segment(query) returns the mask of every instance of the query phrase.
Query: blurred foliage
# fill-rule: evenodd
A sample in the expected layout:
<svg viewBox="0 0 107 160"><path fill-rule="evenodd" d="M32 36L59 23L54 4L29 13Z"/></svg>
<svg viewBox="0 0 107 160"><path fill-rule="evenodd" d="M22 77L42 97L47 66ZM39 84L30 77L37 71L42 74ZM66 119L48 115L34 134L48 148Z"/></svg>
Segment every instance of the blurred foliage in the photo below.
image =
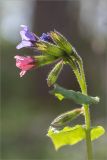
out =
<svg viewBox="0 0 107 160"><path fill-rule="evenodd" d="M15 65L15 61L13 57L17 54L24 55L28 54L32 54L32 50L24 49L20 50L16 50L17 42L11 44L9 41L2 39L1 42L1 56L2 60L1 65L1 97L2 101L1 106L2 106L1 111L2 112L1 116L2 124L1 133L2 138L0 139L1 143L1 159L21 159L58 159L67 160L71 159L71 156L73 160L82 160L85 148L82 144L83 142L73 147L69 146L61 149L57 152L55 151L49 138L46 137L47 130L50 123L58 114L74 108L74 103L70 104L70 100L69 102L65 100L63 102L59 102L56 98L48 93L49 89L46 83L46 78L51 66L47 66L44 68L40 68L32 71L28 73L22 78L19 77L19 72ZM52 3L49 1L34 1L34 15L31 22L33 26L35 33L39 33L46 32L52 30L55 28L65 35L67 38L76 48L78 52L83 58L89 92L89 95L97 95L101 98L101 102L97 106L95 105L91 107L92 117L92 122L95 126L100 124L104 126L106 125L106 93L105 89L106 79L105 75L106 71L106 54L95 54L90 45L89 39L85 39L80 35L78 27L79 15L79 10L80 4L76 1L77 2L63 1L52 1ZM65 67L60 76L58 80L59 84L67 88L71 88L75 90L79 90L78 86L72 73L69 67ZM106 160L107 158L106 148L107 144L107 135L102 137L94 143L95 158L101 160ZM19 0L14 7L18 7ZM68 11L68 5L71 8ZM14 33L11 33L11 36L14 36ZM12 1L8 2L12 4ZM26 0L25 2L25 8L26 6ZM31 7L32 10L32 4Z"/></svg>

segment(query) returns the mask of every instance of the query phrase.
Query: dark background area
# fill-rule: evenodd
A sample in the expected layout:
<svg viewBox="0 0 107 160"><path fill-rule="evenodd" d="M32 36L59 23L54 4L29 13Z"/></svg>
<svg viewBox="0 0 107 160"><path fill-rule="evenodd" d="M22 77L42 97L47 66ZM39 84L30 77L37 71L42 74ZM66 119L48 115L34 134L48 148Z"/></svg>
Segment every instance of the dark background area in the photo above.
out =
<svg viewBox="0 0 107 160"><path fill-rule="evenodd" d="M1 64L1 130L1 159L9 160L14 159L14 160L33 159L46 159L77 160L77 159L81 160L86 159L86 149L84 141L79 143L74 146L67 146L62 148L57 152L56 152L50 139L46 136L48 128L52 120L59 114L77 107L77 105L71 101L65 100L61 102L51 95L49 93L50 88L48 88L46 81L47 76L53 65L30 71L22 78L19 77L19 71L15 65L15 59L13 58L16 54L23 55L30 55L35 54L32 50L25 48L20 50L16 50L16 46L21 40L19 33L20 29L20 24L24 24L29 26L30 30L40 36L43 32L47 32L55 29L62 33L72 44L83 59L87 82L89 95L98 96L102 99L99 104L90 107L92 121L92 125L102 125L107 129L106 122L107 124L107 105L106 101L107 93L107 20L107 4L106 0L76 1L67 1L58 0L60 1L32 0L0 0L1 28L0 30L1 34L1 55L2 59ZM79 90L79 88L73 73L69 67L65 66L58 80L58 84L69 89ZM106 134L94 142L93 143L95 159L100 160L107 160L107 134ZM80 119L76 121L81 124L84 119Z"/></svg>

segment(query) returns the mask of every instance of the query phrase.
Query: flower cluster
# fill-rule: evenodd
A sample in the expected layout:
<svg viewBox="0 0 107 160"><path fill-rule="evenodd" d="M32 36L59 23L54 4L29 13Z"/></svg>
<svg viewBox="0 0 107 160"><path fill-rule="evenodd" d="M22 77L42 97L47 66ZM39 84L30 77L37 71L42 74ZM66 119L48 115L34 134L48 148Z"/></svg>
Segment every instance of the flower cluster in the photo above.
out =
<svg viewBox="0 0 107 160"><path fill-rule="evenodd" d="M31 48L39 52L40 53L42 53L42 55L36 56L38 55L32 56L21 56L17 55L14 57L16 60L16 65L20 70L21 68L20 77L21 77L29 70L33 69L31 68L36 68L45 65L50 64L58 60L58 64L56 66L55 64L55 69L52 69L51 74L53 77L51 78L50 74L49 77L49 85L51 85L54 83L58 76L60 71L61 71L63 62L65 62L66 56L67 55L72 55L72 48L71 44L67 41L65 37L55 30L48 33L43 33L40 37L31 32L30 31L28 27L24 25L21 25L22 29L20 32L20 33L22 40L16 47L18 49L20 49L24 47ZM57 75L54 75L55 74Z"/></svg>

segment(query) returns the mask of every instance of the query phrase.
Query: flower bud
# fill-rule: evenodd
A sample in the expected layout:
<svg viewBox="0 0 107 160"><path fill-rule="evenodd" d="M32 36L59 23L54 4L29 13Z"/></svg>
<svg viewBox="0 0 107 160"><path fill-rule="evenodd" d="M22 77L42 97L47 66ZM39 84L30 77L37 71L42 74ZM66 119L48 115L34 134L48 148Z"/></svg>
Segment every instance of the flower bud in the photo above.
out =
<svg viewBox="0 0 107 160"><path fill-rule="evenodd" d="M75 109L71 111L66 112L60 115L56 118L54 120L51 124L53 127L61 127L67 124L76 118L82 113L83 113L82 108L78 108L76 109Z"/></svg>
<svg viewBox="0 0 107 160"><path fill-rule="evenodd" d="M63 60L62 60L56 64L49 74L47 79L47 83L49 87L55 83L58 78L59 75L63 67Z"/></svg>
<svg viewBox="0 0 107 160"><path fill-rule="evenodd" d="M54 42L51 37L48 33L46 34L47 33L43 33L40 37L41 40L55 44L54 43Z"/></svg>
<svg viewBox="0 0 107 160"><path fill-rule="evenodd" d="M66 52L66 53L71 54L72 50L72 46L67 40L64 36L55 30L56 31L51 31L50 34L55 43Z"/></svg>

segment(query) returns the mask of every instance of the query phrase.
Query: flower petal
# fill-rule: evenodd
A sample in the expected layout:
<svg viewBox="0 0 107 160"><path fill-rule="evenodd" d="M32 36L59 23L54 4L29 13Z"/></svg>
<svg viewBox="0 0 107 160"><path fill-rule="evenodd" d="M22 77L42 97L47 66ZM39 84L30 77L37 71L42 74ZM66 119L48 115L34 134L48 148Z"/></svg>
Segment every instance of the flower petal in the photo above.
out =
<svg viewBox="0 0 107 160"><path fill-rule="evenodd" d="M20 49L24 47L33 47L33 43L29 41L24 41L24 39L21 43L16 46L17 49Z"/></svg>
<svg viewBox="0 0 107 160"><path fill-rule="evenodd" d="M20 27L22 27L25 31L29 30L28 26L24 25L20 25Z"/></svg>
<svg viewBox="0 0 107 160"><path fill-rule="evenodd" d="M30 41L36 41L36 39L35 34L34 34L31 32L30 32L28 27L24 25L22 25L20 26L24 29L21 31L20 30L20 34L22 38L22 42L23 40Z"/></svg>
<svg viewBox="0 0 107 160"><path fill-rule="evenodd" d="M27 71L23 70L20 72L20 77L23 77Z"/></svg>

